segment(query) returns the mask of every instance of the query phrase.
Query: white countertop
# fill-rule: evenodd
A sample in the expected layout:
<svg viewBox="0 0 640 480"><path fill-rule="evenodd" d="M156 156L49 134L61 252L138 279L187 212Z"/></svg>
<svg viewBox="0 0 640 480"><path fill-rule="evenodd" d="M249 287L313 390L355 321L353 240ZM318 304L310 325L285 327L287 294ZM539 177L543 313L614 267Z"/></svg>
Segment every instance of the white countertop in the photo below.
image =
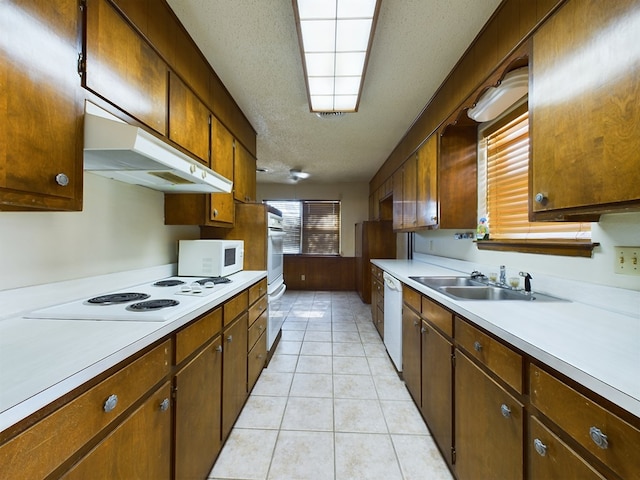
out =
<svg viewBox="0 0 640 480"><path fill-rule="evenodd" d="M628 315L578 301L562 302L481 301L455 300L437 291L410 279L409 276L428 276L468 274L477 268L470 266L468 270L449 268L445 266L413 260L372 260L373 263L405 284L433 299L514 346L590 389L640 418L640 318L632 314ZM620 295L628 310L640 312L640 292L624 290ZM603 295L607 295L609 288L603 286ZM566 297L554 291L554 295L562 298Z"/></svg>
<svg viewBox="0 0 640 480"><path fill-rule="evenodd" d="M195 310L175 321L158 322L26 319L20 315L0 320L0 432L146 347L165 337L195 318L225 301L266 276L266 271L243 271L230 276L233 280L231 288L224 288L221 293L207 296ZM169 267L118 274L81 280L17 290L1 292L0 298L9 310L26 312L35 307L88 297L114 288L154 281L174 275ZM53 301L55 291L64 298ZM29 305L30 309L19 308L21 303ZM8 305L7 297L14 299L13 305ZM34 299L36 292L43 292L41 296Z"/></svg>

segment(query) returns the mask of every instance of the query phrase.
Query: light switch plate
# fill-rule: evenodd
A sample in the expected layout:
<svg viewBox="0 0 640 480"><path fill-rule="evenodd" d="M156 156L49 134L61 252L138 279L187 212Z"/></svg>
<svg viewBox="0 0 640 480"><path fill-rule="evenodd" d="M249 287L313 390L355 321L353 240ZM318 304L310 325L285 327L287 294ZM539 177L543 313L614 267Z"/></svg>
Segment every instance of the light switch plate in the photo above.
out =
<svg viewBox="0 0 640 480"><path fill-rule="evenodd" d="M640 275L640 247L623 247L619 246L614 248L616 252L615 259L615 273L627 275Z"/></svg>

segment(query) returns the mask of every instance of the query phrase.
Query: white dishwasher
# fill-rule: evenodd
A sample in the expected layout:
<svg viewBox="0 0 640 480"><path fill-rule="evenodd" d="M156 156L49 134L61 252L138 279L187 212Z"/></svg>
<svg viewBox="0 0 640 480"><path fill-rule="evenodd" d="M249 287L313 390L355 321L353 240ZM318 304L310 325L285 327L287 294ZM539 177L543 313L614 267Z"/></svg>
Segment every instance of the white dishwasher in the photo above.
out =
<svg viewBox="0 0 640 480"><path fill-rule="evenodd" d="M384 341L387 351L399 373L402 371L402 283L397 279L385 272L383 273L384 283Z"/></svg>

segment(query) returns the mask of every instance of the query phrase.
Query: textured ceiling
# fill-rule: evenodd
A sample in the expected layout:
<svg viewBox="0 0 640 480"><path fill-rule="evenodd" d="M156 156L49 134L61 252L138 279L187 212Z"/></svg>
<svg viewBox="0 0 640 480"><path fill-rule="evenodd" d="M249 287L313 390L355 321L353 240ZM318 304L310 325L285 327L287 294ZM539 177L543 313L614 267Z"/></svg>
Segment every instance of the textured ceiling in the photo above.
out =
<svg viewBox="0 0 640 480"><path fill-rule="evenodd" d="M358 112L335 118L319 118L309 111L291 0L168 0L169 4L186 28L257 132L258 166L270 171L256 175L258 183L288 183L289 169L298 168L312 175L304 183L368 182L384 162L461 56L499 5L502 0L381 0L381 6Z"/></svg>

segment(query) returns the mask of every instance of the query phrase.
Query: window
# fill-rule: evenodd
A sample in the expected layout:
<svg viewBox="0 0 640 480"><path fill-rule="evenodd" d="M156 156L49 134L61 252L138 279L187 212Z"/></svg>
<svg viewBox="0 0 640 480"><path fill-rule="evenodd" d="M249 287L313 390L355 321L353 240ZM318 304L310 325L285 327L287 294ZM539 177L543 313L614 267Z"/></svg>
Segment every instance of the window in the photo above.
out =
<svg viewBox="0 0 640 480"><path fill-rule="evenodd" d="M335 255L339 255L340 249L340 201L323 201L293 200L291 201L267 201L266 203L282 211L284 223L285 236L283 250L284 254Z"/></svg>
<svg viewBox="0 0 640 480"><path fill-rule="evenodd" d="M520 240L561 239L588 239L592 236L590 223L554 222L529 222L528 213L529 189L528 176L529 154L529 128L527 103L525 103L491 125L480 130L479 151L479 217L487 215L491 240L516 239Z"/></svg>

